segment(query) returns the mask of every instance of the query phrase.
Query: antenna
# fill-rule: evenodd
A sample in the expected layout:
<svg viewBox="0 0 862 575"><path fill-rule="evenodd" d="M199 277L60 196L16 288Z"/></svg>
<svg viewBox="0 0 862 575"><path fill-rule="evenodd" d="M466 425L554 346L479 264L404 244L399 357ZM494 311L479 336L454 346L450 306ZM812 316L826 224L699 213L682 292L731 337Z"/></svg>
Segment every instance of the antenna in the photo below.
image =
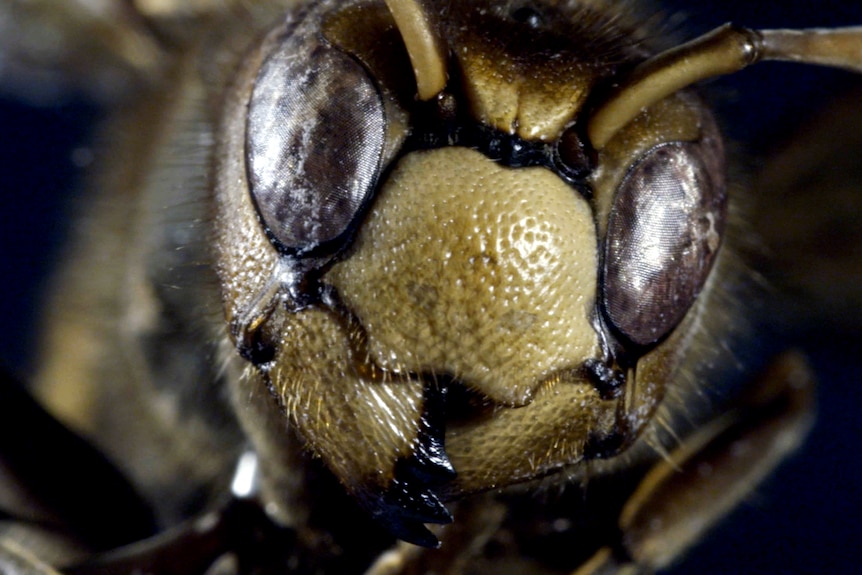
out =
<svg viewBox="0 0 862 575"><path fill-rule="evenodd" d="M752 64L767 60L781 60L843 68L862 73L862 27L795 30L752 30L726 24L689 42L656 55L636 67L631 74L590 117L587 128L588 137L596 150L602 149L620 129L626 125L645 109L664 98L688 86L705 79L736 72Z"/></svg>
<svg viewBox="0 0 862 575"><path fill-rule="evenodd" d="M440 38L433 29L432 23L424 11L419 0L385 0L404 42L411 61L416 79L418 96L422 100L429 100L441 92L447 84L446 53Z"/></svg>

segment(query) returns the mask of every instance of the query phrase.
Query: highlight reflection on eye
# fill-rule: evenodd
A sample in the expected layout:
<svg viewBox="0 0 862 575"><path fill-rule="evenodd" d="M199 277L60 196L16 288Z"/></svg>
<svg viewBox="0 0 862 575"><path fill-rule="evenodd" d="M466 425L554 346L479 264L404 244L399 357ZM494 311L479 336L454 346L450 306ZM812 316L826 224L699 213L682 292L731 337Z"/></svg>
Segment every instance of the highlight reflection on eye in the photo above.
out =
<svg viewBox="0 0 862 575"><path fill-rule="evenodd" d="M381 96L365 69L351 57L299 30L282 42L261 67L249 106L247 132L247 162L252 198L271 238L283 250L300 256L345 234L369 196L377 177L384 142L385 120Z"/></svg>
<svg viewBox="0 0 862 575"><path fill-rule="evenodd" d="M724 222L726 197L723 183L714 182L706 165L701 144L677 142L658 146L649 151L632 167L620 186L609 218L604 265L604 310L614 327L636 345L652 345L671 331L685 315L706 281L719 245Z"/></svg>

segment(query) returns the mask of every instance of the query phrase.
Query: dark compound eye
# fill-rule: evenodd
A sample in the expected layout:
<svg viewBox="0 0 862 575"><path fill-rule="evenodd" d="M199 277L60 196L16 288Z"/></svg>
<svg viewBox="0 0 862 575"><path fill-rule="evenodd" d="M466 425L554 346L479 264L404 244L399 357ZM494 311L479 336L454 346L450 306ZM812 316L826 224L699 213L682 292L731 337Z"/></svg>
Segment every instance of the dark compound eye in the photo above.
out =
<svg viewBox="0 0 862 575"><path fill-rule="evenodd" d="M647 152L630 170L617 191L609 219L605 250L604 275L604 310L614 327L633 343L644 346L653 344L666 335L682 320L706 281L719 246L724 228L726 198L723 173L716 167L722 165L721 150L696 143L677 142L658 146Z"/></svg>
<svg viewBox="0 0 862 575"><path fill-rule="evenodd" d="M284 251L300 256L345 234L370 195L379 172L385 134L384 104L374 83L364 68L350 56L319 40L319 34L295 34L289 37L266 59L259 72L249 106L247 130L247 166L252 197L261 218L275 244Z"/></svg>

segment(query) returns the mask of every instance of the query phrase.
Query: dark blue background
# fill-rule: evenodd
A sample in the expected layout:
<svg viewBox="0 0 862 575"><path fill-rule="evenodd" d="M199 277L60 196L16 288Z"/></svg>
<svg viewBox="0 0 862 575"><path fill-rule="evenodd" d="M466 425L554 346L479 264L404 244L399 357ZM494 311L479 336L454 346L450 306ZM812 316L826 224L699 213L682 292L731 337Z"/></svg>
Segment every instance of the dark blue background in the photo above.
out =
<svg viewBox="0 0 862 575"><path fill-rule="evenodd" d="M819 421L806 447L752 496L678 567L676 573L799 573L858 572L862 569L862 548L857 518L862 510L862 458L856 448L862 438L862 393L859 388L862 371L857 365L862 349L859 336L825 337L821 334L806 343L822 379ZM66 208L80 192L81 159L98 112L95 107L75 97L36 108L7 97L0 99L0 190L3 200L0 216L0 359L26 376L32 341L32 327L41 292L66 228ZM712 84L711 88L732 138L746 142L754 154L787 133L832 94L857 81L851 74L780 64L765 64ZM862 24L862 3L797 0L785 2L731 2L705 1L699 5L681 1L663 3L672 22L683 22L676 28L684 37L707 30L728 20L754 27L793 27Z"/></svg>

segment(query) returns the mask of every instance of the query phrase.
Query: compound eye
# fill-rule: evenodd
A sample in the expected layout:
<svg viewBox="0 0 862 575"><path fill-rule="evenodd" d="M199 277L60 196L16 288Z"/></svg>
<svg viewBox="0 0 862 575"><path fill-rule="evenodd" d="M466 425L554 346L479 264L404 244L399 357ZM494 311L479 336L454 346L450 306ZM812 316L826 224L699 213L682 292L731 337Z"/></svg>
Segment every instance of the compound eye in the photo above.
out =
<svg viewBox="0 0 862 575"><path fill-rule="evenodd" d="M295 34L284 41L265 60L258 74L249 105L246 141L246 158L252 198L271 241L283 251L300 257L324 244L343 238L370 196L379 173L385 136L384 105L380 94L365 68L350 56L321 41L317 34Z"/></svg>
<svg viewBox="0 0 862 575"><path fill-rule="evenodd" d="M653 344L669 333L685 316L707 279L719 246L724 227L726 198L723 174L717 166L723 165L722 150L697 143L677 142L653 147L631 168L617 191L609 218L605 250L604 275L604 310L614 327L634 344L644 346Z"/></svg>

